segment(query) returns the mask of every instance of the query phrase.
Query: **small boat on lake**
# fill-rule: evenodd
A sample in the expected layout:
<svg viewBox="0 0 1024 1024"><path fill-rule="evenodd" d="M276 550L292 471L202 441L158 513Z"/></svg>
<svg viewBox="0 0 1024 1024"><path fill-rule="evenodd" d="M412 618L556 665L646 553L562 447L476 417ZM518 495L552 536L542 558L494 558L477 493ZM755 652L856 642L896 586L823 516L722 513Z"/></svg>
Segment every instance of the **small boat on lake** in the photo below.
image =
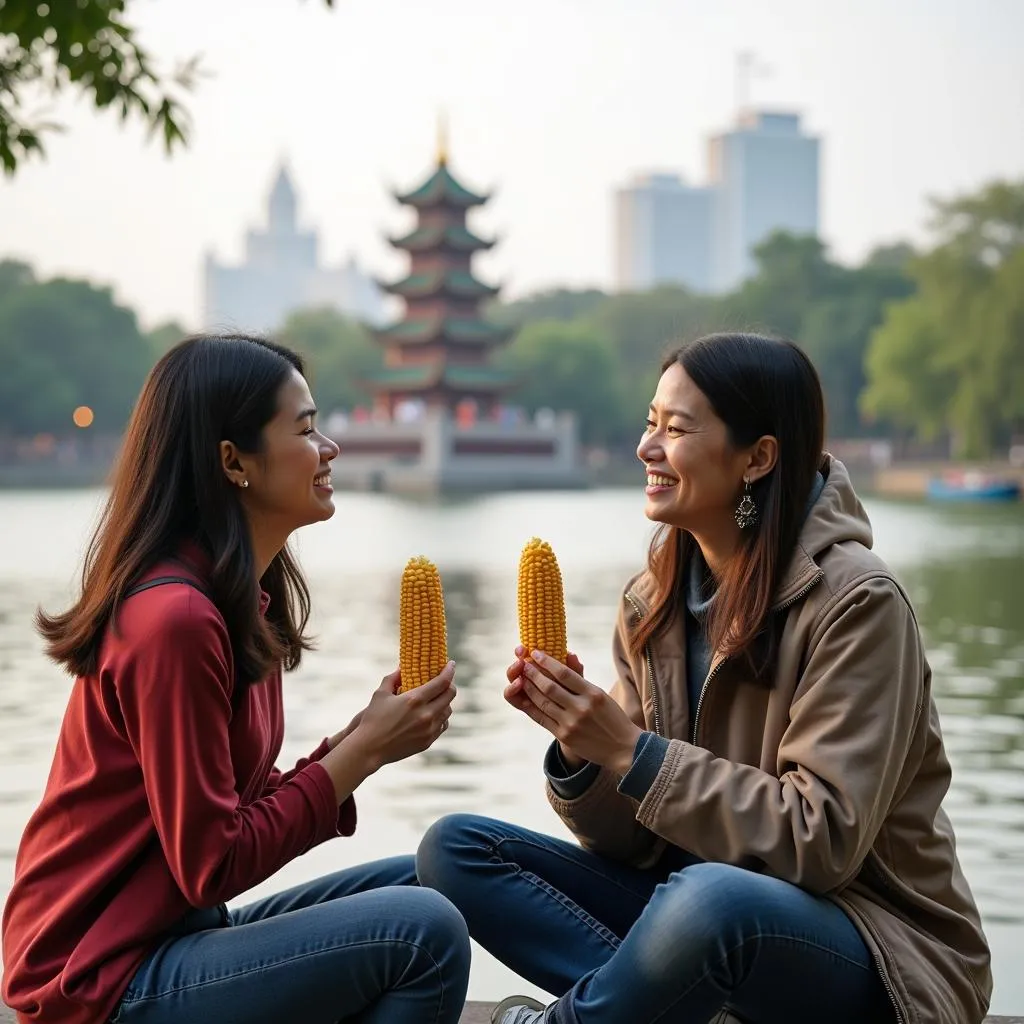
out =
<svg viewBox="0 0 1024 1024"><path fill-rule="evenodd" d="M1021 484L1016 480L975 471L957 472L929 478L926 491L928 499L944 501L1017 501L1021 494Z"/></svg>

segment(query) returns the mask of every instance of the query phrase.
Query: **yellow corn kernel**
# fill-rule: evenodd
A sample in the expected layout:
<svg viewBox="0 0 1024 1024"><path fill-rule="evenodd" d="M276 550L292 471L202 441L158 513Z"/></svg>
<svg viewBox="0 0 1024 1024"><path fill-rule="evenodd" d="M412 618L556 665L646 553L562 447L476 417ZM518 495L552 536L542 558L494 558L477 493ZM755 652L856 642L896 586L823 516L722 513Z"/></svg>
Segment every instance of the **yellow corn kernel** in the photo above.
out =
<svg viewBox="0 0 1024 1024"><path fill-rule="evenodd" d="M421 685L438 675L448 662L445 612L441 580L436 566L425 557L417 556L409 560L402 575L400 594L400 663L401 677L400 692L405 692Z"/></svg>
<svg viewBox="0 0 1024 1024"><path fill-rule="evenodd" d="M527 651L540 650L564 664L567 654L565 613L562 578L559 567L551 546L535 536L524 547L520 558L518 584L518 606L520 641Z"/></svg>

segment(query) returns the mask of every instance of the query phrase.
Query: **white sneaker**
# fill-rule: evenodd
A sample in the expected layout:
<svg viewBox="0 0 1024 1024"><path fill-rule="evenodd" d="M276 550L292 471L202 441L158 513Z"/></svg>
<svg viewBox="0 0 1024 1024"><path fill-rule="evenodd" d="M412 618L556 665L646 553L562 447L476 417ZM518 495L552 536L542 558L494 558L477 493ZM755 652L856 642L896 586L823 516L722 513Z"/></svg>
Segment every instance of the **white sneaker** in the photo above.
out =
<svg viewBox="0 0 1024 1024"><path fill-rule="evenodd" d="M542 1024L544 1017L545 1005L527 996L511 996L501 1001L492 1013L491 1024Z"/></svg>

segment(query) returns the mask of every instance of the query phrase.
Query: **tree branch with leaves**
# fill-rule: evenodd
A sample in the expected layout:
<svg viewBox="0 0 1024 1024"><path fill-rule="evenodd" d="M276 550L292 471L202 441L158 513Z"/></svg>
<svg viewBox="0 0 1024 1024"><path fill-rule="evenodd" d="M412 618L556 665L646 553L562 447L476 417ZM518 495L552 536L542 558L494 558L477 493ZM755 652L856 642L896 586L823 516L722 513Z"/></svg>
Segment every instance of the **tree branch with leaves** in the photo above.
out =
<svg viewBox="0 0 1024 1024"><path fill-rule="evenodd" d="M189 57L166 74L160 71L152 54L137 41L136 32L126 17L129 0L0 0L0 163L5 173L12 176L27 157L45 155L44 136L63 129L47 112L47 105L66 92L83 93L97 110L114 109L122 121L134 120L147 126L151 135L159 136L167 153L188 142L189 122L184 96L193 89L200 73L199 57ZM327 7L334 7L334 0L323 0Z"/></svg>

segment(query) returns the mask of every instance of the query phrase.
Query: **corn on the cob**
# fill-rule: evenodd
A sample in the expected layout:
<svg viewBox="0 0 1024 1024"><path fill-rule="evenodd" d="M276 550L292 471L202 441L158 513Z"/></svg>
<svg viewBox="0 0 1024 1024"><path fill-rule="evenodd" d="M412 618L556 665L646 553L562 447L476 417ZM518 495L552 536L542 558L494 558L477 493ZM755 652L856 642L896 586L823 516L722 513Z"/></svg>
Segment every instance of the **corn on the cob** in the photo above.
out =
<svg viewBox="0 0 1024 1024"><path fill-rule="evenodd" d="M551 546L535 536L524 547L520 558L518 584L518 604L520 641L527 651L540 650L564 664L567 655L566 642L566 625L562 579L559 567Z"/></svg>
<svg viewBox="0 0 1024 1024"><path fill-rule="evenodd" d="M400 594L400 661L401 679L400 692L406 692L427 682L439 674L448 662L444 602L441 580L436 566L423 556L409 559L402 576Z"/></svg>

